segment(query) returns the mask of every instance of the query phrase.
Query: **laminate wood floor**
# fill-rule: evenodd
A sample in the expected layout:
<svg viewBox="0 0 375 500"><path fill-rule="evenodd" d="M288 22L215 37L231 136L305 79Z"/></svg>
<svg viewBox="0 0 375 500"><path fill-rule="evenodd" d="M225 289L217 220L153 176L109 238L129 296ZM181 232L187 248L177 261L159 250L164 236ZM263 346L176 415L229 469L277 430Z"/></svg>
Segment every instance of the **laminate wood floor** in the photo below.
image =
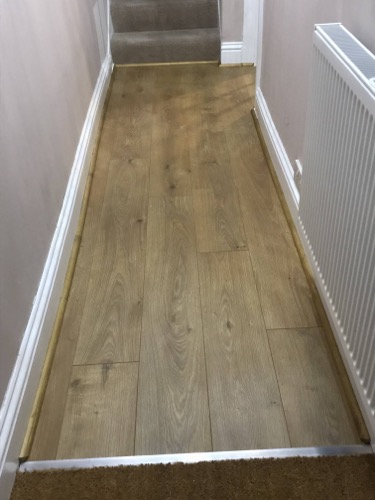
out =
<svg viewBox="0 0 375 500"><path fill-rule="evenodd" d="M251 118L255 74L252 68L221 68L209 64L117 69L102 132L80 251L55 358L30 458L34 460L124 455L350 444L360 442L333 366L311 295Z"/></svg>

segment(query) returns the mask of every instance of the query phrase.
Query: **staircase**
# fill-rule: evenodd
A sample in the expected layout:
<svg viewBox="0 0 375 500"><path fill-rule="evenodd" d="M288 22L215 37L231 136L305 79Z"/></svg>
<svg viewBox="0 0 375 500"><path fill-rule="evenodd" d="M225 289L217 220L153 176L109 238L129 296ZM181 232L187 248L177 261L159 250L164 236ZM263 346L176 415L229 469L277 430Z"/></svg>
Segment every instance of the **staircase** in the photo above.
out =
<svg viewBox="0 0 375 500"><path fill-rule="evenodd" d="M115 64L157 63L177 62L210 61L218 61L220 57L220 37L218 17L218 0L111 0L111 12L114 29L114 34L111 41L112 56Z"/></svg>

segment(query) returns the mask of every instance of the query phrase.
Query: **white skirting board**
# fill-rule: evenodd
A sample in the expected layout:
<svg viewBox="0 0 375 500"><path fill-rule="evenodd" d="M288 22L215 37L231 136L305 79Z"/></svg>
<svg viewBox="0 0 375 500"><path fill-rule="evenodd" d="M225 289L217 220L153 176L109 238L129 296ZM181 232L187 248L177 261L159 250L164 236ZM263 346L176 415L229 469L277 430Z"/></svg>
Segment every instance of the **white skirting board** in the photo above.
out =
<svg viewBox="0 0 375 500"><path fill-rule="evenodd" d="M243 42L222 42L221 47L221 65L230 64L243 64Z"/></svg>
<svg viewBox="0 0 375 500"><path fill-rule="evenodd" d="M295 221L297 220L299 201L299 193L294 180L294 171L281 139L276 128L264 97L260 88L258 88L256 94L256 112L265 141L282 188Z"/></svg>
<svg viewBox="0 0 375 500"><path fill-rule="evenodd" d="M294 181L294 171L273 120L264 97L259 87L256 93L256 113L269 152L280 183L291 213L306 255L313 273L315 282L332 328L339 349L365 421L372 439L372 446L375 452L375 421L374 417L369 410L369 406L365 402L365 398L361 382L353 369L353 365L350 358L350 354L344 343L340 331L340 327L331 306L330 300L314 259L299 218L299 193Z"/></svg>
<svg viewBox="0 0 375 500"><path fill-rule="evenodd" d="M13 371L0 411L0 500L9 498L18 465L18 458L26 430L54 323L63 287L71 250L75 236L92 154L113 67L112 59L109 53L102 65L80 138L65 195L62 208L30 316Z"/></svg>

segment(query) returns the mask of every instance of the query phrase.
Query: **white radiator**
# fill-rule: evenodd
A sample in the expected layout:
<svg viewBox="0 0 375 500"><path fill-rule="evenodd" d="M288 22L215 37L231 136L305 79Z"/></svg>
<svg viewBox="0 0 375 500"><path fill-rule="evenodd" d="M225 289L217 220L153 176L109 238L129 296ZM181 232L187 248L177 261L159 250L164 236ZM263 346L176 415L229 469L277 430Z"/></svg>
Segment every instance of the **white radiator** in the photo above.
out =
<svg viewBox="0 0 375 500"><path fill-rule="evenodd" d="M304 146L300 206L300 222L315 264L320 288L323 294L335 334L373 438L375 434L375 57L340 24L317 25L314 34L312 75L306 137Z"/></svg>

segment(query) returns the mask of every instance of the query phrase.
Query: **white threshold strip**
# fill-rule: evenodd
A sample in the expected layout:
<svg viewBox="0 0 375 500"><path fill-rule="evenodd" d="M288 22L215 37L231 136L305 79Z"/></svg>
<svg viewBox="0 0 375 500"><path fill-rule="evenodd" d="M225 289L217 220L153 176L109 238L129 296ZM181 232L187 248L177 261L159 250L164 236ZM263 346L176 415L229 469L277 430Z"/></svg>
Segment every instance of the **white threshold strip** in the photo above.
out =
<svg viewBox="0 0 375 500"><path fill-rule="evenodd" d="M176 454L151 455L139 456L74 459L42 461L31 461L23 463L20 467L19 472L26 472L57 469L69 470L70 469L86 469L98 467L136 466L150 464L193 463L217 461L232 460L240 460L278 458L301 457L338 456L359 455L374 454L370 445L349 445L346 446L312 447L302 448L288 448L276 449L211 452Z"/></svg>

